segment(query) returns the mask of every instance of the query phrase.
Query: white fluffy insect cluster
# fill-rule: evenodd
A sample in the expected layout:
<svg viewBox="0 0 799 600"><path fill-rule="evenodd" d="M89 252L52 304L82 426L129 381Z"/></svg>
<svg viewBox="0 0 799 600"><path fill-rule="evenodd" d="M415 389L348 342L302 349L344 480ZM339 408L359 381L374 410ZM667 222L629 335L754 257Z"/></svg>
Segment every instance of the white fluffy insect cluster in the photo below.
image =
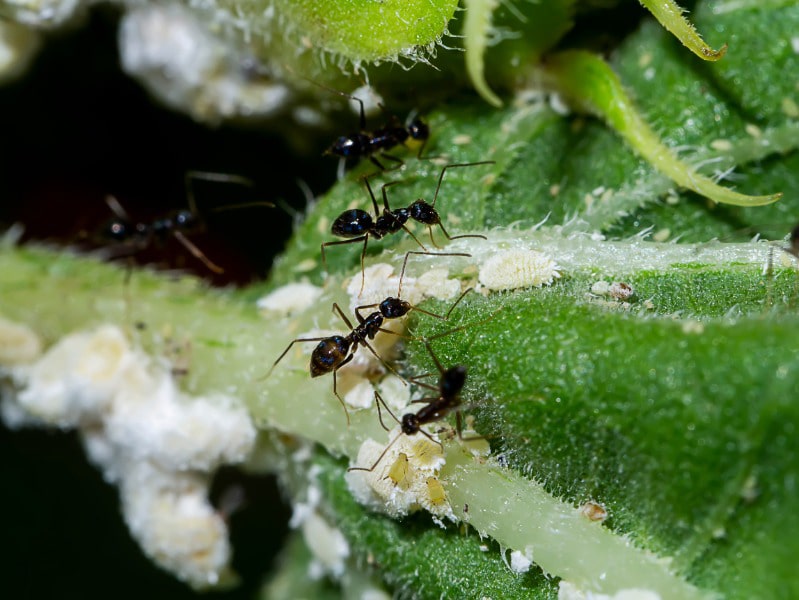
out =
<svg viewBox="0 0 799 600"><path fill-rule="evenodd" d="M244 461L254 446L256 431L246 410L230 397L191 397L181 392L166 369L157 369L143 352L132 347L121 329L111 325L66 336L41 356L37 336L27 328L0 321L0 369L9 374L18 393L3 397L2 416L8 427L47 426L80 430L89 458L101 468L106 480L119 486L124 517L131 531L146 553L158 564L197 589L216 584L228 574L231 551L224 521L207 500L211 474L219 465Z"/></svg>

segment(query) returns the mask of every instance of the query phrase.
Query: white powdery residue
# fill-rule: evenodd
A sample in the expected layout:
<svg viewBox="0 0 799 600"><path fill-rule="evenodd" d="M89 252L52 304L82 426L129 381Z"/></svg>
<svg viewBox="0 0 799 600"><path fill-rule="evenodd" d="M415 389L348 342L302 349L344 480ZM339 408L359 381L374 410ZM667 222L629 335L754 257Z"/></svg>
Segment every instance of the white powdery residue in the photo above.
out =
<svg viewBox="0 0 799 600"><path fill-rule="evenodd" d="M543 253L533 250L506 250L495 254L482 263L479 270L479 282L488 289L496 291L548 285L561 276L559 269L553 258Z"/></svg>
<svg viewBox="0 0 799 600"><path fill-rule="evenodd" d="M56 27L75 17L79 11L83 9L90 3L86 0L12 0L5 3L8 9L12 10L13 18L20 23L39 29L46 29Z"/></svg>
<svg viewBox="0 0 799 600"><path fill-rule="evenodd" d="M565 581L559 582L558 600L660 600L660 595L650 590L638 589L627 589L621 590L612 595L603 594L592 592L585 592L579 589L575 584Z"/></svg>
<svg viewBox="0 0 799 600"><path fill-rule="evenodd" d="M346 478L349 489L357 501L373 509L395 517L400 517L421 509L427 509L435 518L446 517L452 521L456 520L442 483L437 477L445 461L441 447L420 435L408 436L400 433L398 426L389 434L390 446L373 470L357 470L348 472ZM386 449L386 445L368 439L361 446L354 466L371 468Z"/></svg>
<svg viewBox="0 0 799 600"><path fill-rule="evenodd" d="M281 287L266 296L258 299L256 303L258 309L265 313L271 313L286 316L303 311L312 306L321 295L323 291L322 288L313 285L309 283L292 283Z"/></svg>
<svg viewBox="0 0 799 600"><path fill-rule="evenodd" d="M243 462L254 445L256 432L247 412L243 407L233 404L226 398L183 397L171 378L162 378L153 393L144 399L136 390L121 390L105 423L107 434L131 456L141 460L150 460L169 470L185 470L192 469L208 471L222 464Z"/></svg>
<svg viewBox="0 0 799 600"><path fill-rule="evenodd" d="M0 317L0 366L6 368L29 363L38 358L42 350L42 344L35 332L26 326L18 324Z"/></svg>
<svg viewBox="0 0 799 600"><path fill-rule="evenodd" d="M790 40L792 49L794 53L799 54L799 37L792 37Z"/></svg>
<svg viewBox="0 0 799 600"><path fill-rule="evenodd" d="M533 563L533 555L532 548L527 547L524 552L518 551L512 551L510 554L510 562L509 566L512 571L517 574L522 574L528 572Z"/></svg>
<svg viewBox="0 0 799 600"><path fill-rule="evenodd" d="M374 403L374 389L368 380L361 380L351 389L344 395L344 400L348 407L359 409L369 409Z"/></svg>
<svg viewBox="0 0 799 600"><path fill-rule="evenodd" d="M139 388L152 381L139 366L139 358L131 349L122 331L112 326L104 326L95 331L88 333L82 332L68 335L47 351L41 359L23 370L17 370L15 374L28 382L27 386L16 396L16 403L34 418L48 424L66 428L98 420L108 409L115 395L126 387Z"/></svg>
<svg viewBox="0 0 799 600"><path fill-rule="evenodd" d="M312 512L304 521L302 527L303 536L307 546L311 551L315 559L309 567L311 578L318 579L328 575L338 578L344 574L345 568L345 560L350 556L350 549L347 541L341 531L333 527L321 516L316 512Z"/></svg>
<svg viewBox="0 0 799 600"><path fill-rule="evenodd" d="M103 472L105 480L119 485L124 517L132 533L144 550L157 564L198 589L214 585L229 574L230 551L225 521L207 501L212 472L219 464L244 461L254 446L256 431L246 411L233 399L222 395L211 398L191 398L181 392L167 370L159 370L142 351L132 348L120 328L104 325L94 331L71 334L62 339L33 364L14 367L10 371L21 390L15 397L4 397L2 414L8 425L36 424L80 429L88 456Z"/></svg>
<svg viewBox="0 0 799 600"><path fill-rule="evenodd" d="M212 24L220 25L216 18L204 19L194 10L176 4L138 3L124 15L120 29L119 42L121 63L126 72L139 79L167 104L190 112L195 118L214 123L222 119L237 116L249 117L270 115L286 108L291 97L289 89L281 83L261 77L254 78L248 75L245 65L246 57L224 42L222 32L212 30Z"/></svg>
<svg viewBox="0 0 799 600"><path fill-rule="evenodd" d="M163 568L173 573L180 579L200 588L214 586L230 574L231 549L227 537L227 527L223 519L208 502L208 478L200 474L163 471L146 461L131 461L120 486L125 521L146 554Z"/></svg>

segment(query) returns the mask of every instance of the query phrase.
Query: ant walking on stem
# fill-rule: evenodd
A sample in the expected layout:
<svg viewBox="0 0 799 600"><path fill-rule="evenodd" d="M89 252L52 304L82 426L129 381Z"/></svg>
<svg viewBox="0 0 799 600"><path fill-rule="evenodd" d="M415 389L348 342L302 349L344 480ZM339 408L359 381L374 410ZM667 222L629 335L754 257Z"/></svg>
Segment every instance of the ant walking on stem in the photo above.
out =
<svg viewBox="0 0 799 600"><path fill-rule="evenodd" d="M362 242L361 265L362 276L361 293L363 289L365 275L364 264L367 246L369 238L379 239L402 230L409 234L424 251L428 250L406 225L409 219L416 221L428 227L431 242L434 247L439 248L433 236L433 227L437 225L448 240L467 238L488 239L481 234L466 234L451 236L445 228L435 207L444 176L448 169L492 164L496 161L482 161L478 162L450 164L442 168L432 203L419 198L406 208L391 209L388 201L386 189L401 182L393 181L382 185L383 211L381 212L367 176L363 178L373 204L374 217L364 210L358 209L346 210L337 217L330 228L333 235L350 239L323 243L320 249L324 268L327 269L325 247Z"/></svg>
<svg viewBox="0 0 799 600"><path fill-rule="evenodd" d="M463 292L443 316L422 309L400 298L403 277L409 256L413 254L425 254L435 256L470 256L462 253L434 253L413 251L406 253L400 278L398 297L389 297L377 304L357 306L354 311L358 324L354 326L336 302L332 305L334 310L350 330L348 334L322 337L298 338L292 341L274 362L267 376L290 350L295 343L317 342L317 346L313 349L309 366L311 376L316 377L333 372L333 391L343 408L349 425L350 421L349 412L343 399L337 391L337 371L353 359L359 346L364 346L390 371L402 379L395 369L382 358L370 343L379 332L405 337L401 334L382 327L386 320L401 318L414 310L447 322L454 309L472 288ZM378 310L363 317L360 310L378 307Z"/></svg>

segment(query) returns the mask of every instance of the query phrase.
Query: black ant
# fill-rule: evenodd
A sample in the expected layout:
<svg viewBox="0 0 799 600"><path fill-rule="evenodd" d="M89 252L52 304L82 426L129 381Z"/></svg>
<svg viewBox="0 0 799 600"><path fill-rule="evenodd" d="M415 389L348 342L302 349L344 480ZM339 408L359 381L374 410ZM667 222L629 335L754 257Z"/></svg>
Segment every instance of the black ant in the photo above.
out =
<svg viewBox="0 0 799 600"><path fill-rule="evenodd" d="M375 214L373 218L368 212L358 209L351 209L343 212L332 224L331 233L339 237L344 237L350 239L323 243L320 247L323 265L326 271L326 260L325 247L329 246L364 242L361 254L362 279L361 292L364 284L364 264L368 238L380 239L401 229L407 232L424 251L428 249L406 226L407 221L411 219L428 226L432 246L439 248L433 236L432 228L437 225L448 240L467 238L488 239L481 234L467 234L450 236L441 222L440 216L435 207L445 173L448 169L489 164L495 164L495 161L479 161L481 162L451 164L444 166L441 171L432 204L426 202L423 198L419 198L406 208L391 209L387 197L386 188L402 182L394 181L382 185L383 210L382 215L367 176L363 178L373 204Z"/></svg>
<svg viewBox="0 0 799 600"><path fill-rule="evenodd" d="M115 216L105 226L101 234L105 238L125 246L129 249L127 256L135 254L154 244L163 245L169 237L173 237L208 269L217 274L222 274L225 270L209 259L187 236L205 231L205 224L199 216L193 190L193 181L201 179L211 181L237 184L252 187L253 183L249 179L235 175L190 171L185 174L185 183L189 208L176 210L149 222L134 221L127 213L119 202L112 196L106 196L105 201ZM264 201L229 205L215 208L214 212L252 206L274 207L274 203Z"/></svg>
<svg viewBox="0 0 799 600"><path fill-rule="evenodd" d="M416 116L410 117L404 125L395 115L390 115L390 123L383 127L372 131L367 131L364 103L361 99L352 95L317 84L327 90L357 102L359 106L359 132L340 136L323 154L337 156L341 159L339 170L339 179L343 179L343 171L344 165L349 158L357 160L366 157L383 172L400 168L404 164L403 160L386 152L400 145L406 145L410 139L420 143L416 158L422 159L422 154L429 138L430 133L428 125ZM376 155L396 163L395 169L388 169L377 159ZM387 112L382 104L378 104L382 111Z"/></svg>
<svg viewBox="0 0 799 600"><path fill-rule="evenodd" d="M438 387L418 381L428 375L410 378L413 383L437 392L437 396L431 396L413 400L412 403L421 403L425 405L414 413L405 413L400 421L385 402L378 391L374 392L380 423L385 430L389 431L382 418L381 405L401 427L401 431L386 447L371 467L350 467L347 471L365 471L370 472L374 470L394 443L403 435L411 436L420 433L443 449L443 445L424 430L422 426L437 422L454 412L456 416L456 432L461 441L483 439L482 436L462 437L461 403L460 394L466 382L467 370L465 366L457 365L445 370L431 348L428 340L422 340L428 352L433 359L440 374Z"/></svg>
<svg viewBox="0 0 799 600"><path fill-rule="evenodd" d="M337 303L332 303L333 311L337 313L351 331L346 335L337 335L324 337L300 338L293 340L273 364L267 377L296 342L318 342L312 353L309 367L312 378L333 372L333 391L344 409L349 426L350 420L349 413L343 399L339 394L337 388L337 371L352 360L359 346L364 346L390 371L401 378L394 368L383 360L369 342L374 339L378 332L382 332L401 336L403 335L382 327L384 321L403 317L413 310L446 321L454 309L472 288L469 288L460 295L444 316L427 311L397 297L389 297L379 303L359 306L354 309L358 324L354 327ZM406 253L400 278L399 292L408 258L411 254L418 254L469 256L465 254L437 254L413 251ZM364 317L359 311L375 307L379 309Z"/></svg>

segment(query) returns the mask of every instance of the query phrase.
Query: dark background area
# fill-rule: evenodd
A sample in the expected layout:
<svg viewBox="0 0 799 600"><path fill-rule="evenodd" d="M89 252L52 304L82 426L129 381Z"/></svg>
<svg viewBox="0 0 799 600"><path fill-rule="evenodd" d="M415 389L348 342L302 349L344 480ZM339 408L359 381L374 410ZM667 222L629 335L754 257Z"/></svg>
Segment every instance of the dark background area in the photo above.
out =
<svg viewBox="0 0 799 600"><path fill-rule="evenodd" d="M252 189L231 184L198 183L194 188L200 212L206 212L207 232L190 238L216 263L225 268L224 275L214 275L173 240L135 255L135 261L191 271L215 284L241 284L264 278L274 257L291 234L292 218L281 209L254 208L222 212L208 210L222 204L281 199L300 211L307 201L296 180L303 179L317 195L335 181L336 162L320 157L327 138L319 138L316 154L298 156L266 126L208 128L154 103L145 90L119 70L116 39L118 15L106 8L93 11L87 23L71 31L50 36L26 77L0 88L0 226L23 222L27 239L81 247L92 246L85 237L102 229L112 215L103 198L112 193L134 220L146 221L187 206L184 175L190 169L244 175L256 184ZM0 587L5 598L196 598L196 593L153 565L140 551L122 520L116 488L105 483L98 471L88 464L76 433L29 430L11 432L0 424L0 513L5 517L0 536ZM218 474L212 492L212 502L233 485L243 488L245 507L230 518L235 567L244 584L234 591L211 593L208 598L252 598L286 536L289 513L272 478L247 477L229 467Z"/></svg>
<svg viewBox="0 0 799 600"><path fill-rule="evenodd" d="M301 211L307 201L296 181L301 178L317 196L335 181L336 162L319 155L335 135L346 132L304 133L310 153L298 156L266 123L237 128L232 126L206 127L156 104L137 83L119 71L116 39L118 15L106 6L93 10L87 22L73 30L51 36L24 78L0 88L0 229L15 222L25 224L25 239L90 248L86 235L98 231L112 216L103 198L112 193L134 220L146 221L187 206L184 175L192 170L243 175L255 182L252 189L229 184L198 184L195 189L198 206L207 223L207 233L190 237L207 256L226 270L217 277L173 241L135 254L136 262L189 270L215 284L245 284L265 277L273 260L291 234L292 219L284 210L256 208L214 213L214 205L279 199ZM0 548L0 587L7 598L193 598L198 595L144 558L121 519L117 493L86 460L79 439L74 433L30 430L10 432L0 424L0 513L4 518ZM245 507L230 518L235 568L243 578L243 585L234 591L206 594L208 598L252 598L284 540L289 513L272 478L247 477L228 467L220 472L212 490L212 501L234 485L244 489ZM645 14L637 3L623 2L615 11L586 14L563 43L609 51Z"/></svg>

